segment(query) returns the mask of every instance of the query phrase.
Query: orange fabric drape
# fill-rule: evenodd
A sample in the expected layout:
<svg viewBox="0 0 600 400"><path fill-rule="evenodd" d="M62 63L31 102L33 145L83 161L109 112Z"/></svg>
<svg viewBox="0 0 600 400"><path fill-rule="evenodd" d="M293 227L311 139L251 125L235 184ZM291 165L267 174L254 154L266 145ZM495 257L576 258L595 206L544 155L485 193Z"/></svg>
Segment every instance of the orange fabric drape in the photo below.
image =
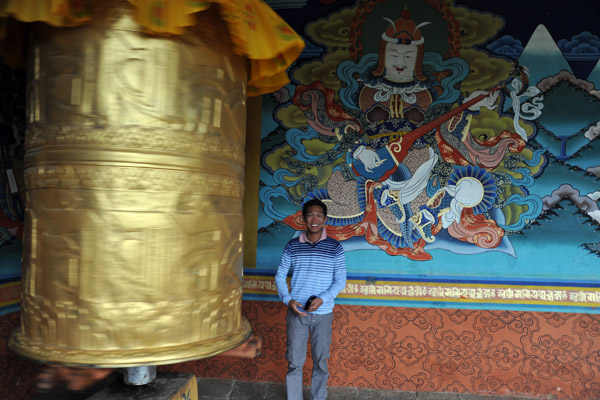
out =
<svg viewBox="0 0 600 400"><path fill-rule="evenodd" d="M135 8L135 20L151 34L162 35L185 35L185 26L191 26L196 23L194 15L218 4L221 16L227 25L235 53L249 58L248 96L254 96L275 91L290 81L285 70L297 59L304 47L304 43L297 33L266 4L261 0L128 0ZM92 17L83 0L6 0L0 4L0 17L4 17L4 21L0 23L0 35L2 35L2 26L6 26L6 17L11 17L22 22L42 21L54 26L66 27L79 25L88 22ZM8 51L4 49L4 57L17 51L13 48ZM15 60L10 59L5 61L14 64ZM5 40L9 32L5 30Z"/></svg>

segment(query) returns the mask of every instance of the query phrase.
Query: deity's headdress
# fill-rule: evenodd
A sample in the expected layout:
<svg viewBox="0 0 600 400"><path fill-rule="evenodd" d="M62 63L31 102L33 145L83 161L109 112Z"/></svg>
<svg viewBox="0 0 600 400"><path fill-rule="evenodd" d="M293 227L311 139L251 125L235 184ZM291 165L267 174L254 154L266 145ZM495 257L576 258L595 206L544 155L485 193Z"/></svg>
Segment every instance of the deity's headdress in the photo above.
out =
<svg viewBox="0 0 600 400"><path fill-rule="evenodd" d="M404 9L401 13L401 18L397 19L395 22L387 18L383 18L391 24L382 35L382 40L392 43L411 45L419 45L424 43L424 38L419 28L420 28L431 23L429 22L423 22L417 25L411 18L410 13L405 5Z"/></svg>
<svg viewBox="0 0 600 400"><path fill-rule="evenodd" d="M379 51L379 60L377 68L373 71L373 75L379 76L383 74L385 66L384 64L386 43L391 43L409 45L416 45L418 49L417 63L415 66L415 75L420 80L426 79L422 72L422 65L424 36L421 34L420 28L431 23L429 22L422 22L417 25L411 18L410 13L406 6L401 13L401 17L395 21L388 18L383 18L391 24L382 34Z"/></svg>

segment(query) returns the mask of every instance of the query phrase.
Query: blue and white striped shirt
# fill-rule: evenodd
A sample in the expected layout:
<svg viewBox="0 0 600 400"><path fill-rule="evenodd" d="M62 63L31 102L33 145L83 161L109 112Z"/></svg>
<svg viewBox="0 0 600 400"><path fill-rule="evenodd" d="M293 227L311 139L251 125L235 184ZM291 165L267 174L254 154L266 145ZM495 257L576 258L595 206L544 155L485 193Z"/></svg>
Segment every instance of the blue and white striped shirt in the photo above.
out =
<svg viewBox="0 0 600 400"><path fill-rule="evenodd" d="M346 268L344 252L342 245L334 239L327 237L314 244L307 242L301 242L298 237L291 240L285 246L275 278L279 296L286 306L292 298L304 305L310 296L314 295L322 299L324 303L312 314L326 314L333 311L335 297L343 290L346 284ZM289 271L292 271L291 286L291 293L289 292L286 280Z"/></svg>

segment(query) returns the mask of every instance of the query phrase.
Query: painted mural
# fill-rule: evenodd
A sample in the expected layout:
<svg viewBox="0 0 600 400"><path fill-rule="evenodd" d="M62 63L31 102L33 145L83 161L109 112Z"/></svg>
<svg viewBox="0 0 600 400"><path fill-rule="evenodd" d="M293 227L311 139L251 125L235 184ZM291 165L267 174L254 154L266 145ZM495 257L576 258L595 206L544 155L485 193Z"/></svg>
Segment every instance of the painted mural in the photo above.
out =
<svg viewBox="0 0 600 400"><path fill-rule="evenodd" d="M309 198L319 198L328 205L328 234L342 242L348 263L349 283L340 300L347 303L476 308L593 311L600 305L600 209L600 139L600 40L594 24L584 18L569 33L551 18L546 24L526 21L509 5L488 10L483 1L396 1L370 0L350 2L314 2L302 8L313 11L304 21L296 11L287 19L307 41L307 49L289 72L293 83L263 99L257 270L246 270L246 298L253 299L275 298L271 276L285 242L304 228L300 207ZM568 9L574 15L590 13L589 9Z"/></svg>

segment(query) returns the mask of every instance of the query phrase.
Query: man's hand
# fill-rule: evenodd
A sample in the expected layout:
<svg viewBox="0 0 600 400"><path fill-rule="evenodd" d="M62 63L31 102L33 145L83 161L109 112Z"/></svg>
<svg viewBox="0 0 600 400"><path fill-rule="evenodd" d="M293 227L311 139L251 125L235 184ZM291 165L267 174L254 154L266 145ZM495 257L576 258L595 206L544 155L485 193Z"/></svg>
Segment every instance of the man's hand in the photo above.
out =
<svg viewBox="0 0 600 400"><path fill-rule="evenodd" d="M313 312L317 310L323 303L323 300L320 298L318 297L313 300L312 301L310 306L308 310L307 311Z"/></svg>
<svg viewBox="0 0 600 400"><path fill-rule="evenodd" d="M293 312L299 316L307 316L302 307L301 303L293 299L288 303L288 306ZM312 309L312 304L311 307Z"/></svg>

